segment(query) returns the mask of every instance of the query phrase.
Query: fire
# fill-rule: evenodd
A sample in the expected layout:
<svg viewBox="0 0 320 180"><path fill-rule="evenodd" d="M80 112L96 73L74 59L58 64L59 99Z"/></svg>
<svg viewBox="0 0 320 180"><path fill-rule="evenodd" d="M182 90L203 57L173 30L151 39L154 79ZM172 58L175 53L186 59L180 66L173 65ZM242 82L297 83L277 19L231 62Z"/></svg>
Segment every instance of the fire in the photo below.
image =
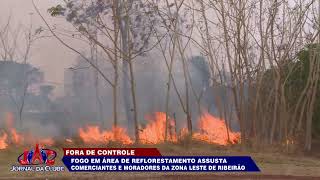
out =
<svg viewBox="0 0 320 180"><path fill-rule="evenodd" d="M234 144L238 142L240 138L240 133L234 132L231 131L226 125L224 121L224 120L217 118L208 113L205 113L200 117L198 127L200 132L198 132L194 133L192 137L197 140L204 141L211 144L227 145L228 143Z"/></svg>
<svg viewBox="0 0 320 180"><path fill-rule="evenodd" d="M12 140L14 144L21 144L23 140L23 137L18 133L14 127L14 117L12 113L7 113L6 116L6 126L11 135L11 140Z"/></svg>
<svg viewBox="0 0 320 180"><path fill-rule="evenodd" d="M12 136L12 140L14 144L21 144L23 141L23 137L19 134L17 133L16 129L11 128L10 131L10 132Z"/></svg>
<svg viewBox="0 0 320 180"><path fill-rule="evenodd" d="M79 130L79 135L81 139L82 139L84 143L93 144L101 144L108 143L112 141L117 141L122 143L123 144L131 144L133 143L129 136L126 134L126 130L120 127L113 127L111 131L100 131L100 128L97 126L87 126L87 127L83 129L81 127Z"/></svg>
<svg viewBox="0 0 320 180"><path fill-rule="evenodd" d="M192 139L205 142L211 144L227 145L231 143L232 144L239 142L240 137L240 133L232 132L226 125L224 120L215 117L208 113L204 113L199 119L198 127L198 131L193 133ZM79 135L83 142L87 144L103 144L107 143L111 141L115 141L119 142L123 144L133 144L133 142L127 134L124 128L118 127L114 128L110 131L101 131L98 126L87 126L87 127L79 129ZM146 116L148 123L145 128L141 129L139 135L141 144L157 144L165 142L166 114L163 112L157 112L151 115ZM168 117L167 142L178 142L178 136L176 130L175 119ZM187 128L182 128L179 133L179 137L184 137L187 133Z"/></svg>
<svg viewBox="0 0 320 180"><path fill-rule="evenodd" d="M224 120L215 117L208 113L203 113L199 119L198 126L198 130L192 134L192 139L207 142L205 143L223 145L239 143L240 133L232 132L226 125ZM110 131L102 130L97 126L87 126L84 128L80 128L78 132L80 137L85 144L104 144L115 141L127 145L133 144L133 140L129 136L124 128L120 127L113 127ZM20 133L14 128L14 117L12 113L8 113L6 117L6 126L0 138L0 149L5 149L11 145L22 145L38 143L43 146L47 145L50 146L56 142L51 138L45 138L43 139L35 138L32 134ZM155 113L146 117L148 124L139 132L140 142L143 144L157 144L165 142L166 128L166 114L163 112L155 112ZM178 142L178 137L176 124L174 118L168 117L167 141L175 143ZM187 134L187 128L182 128L179 133L179 137L183 136ZM73 143L72 139L68 138L64 140L68 143Z"/></svg>
<svg viewBox="0 0 320 180"><path fill-rule="evenodd" d="M101 131L98 126L87 126L87 127L79 129L79 135L83 142L87 144L102 144L107 143L111 141L117 141L123 144L133 144L133 142L127 134L125 129L120 127L115 127L110 131ZM146 144L157 144L165 141L165 130L166 114L162 112L157 112L150 116L145 117L149 123L145 128L141 130L140 135L139 133L141 143ZM175 126L173 118L169 118L168 137L168 141L173 142L177 142L177 138L176 133L172 130Z"/></svg>
<svg viewBox="0 0 320 180"><path fill-rule="evenodd" d="M11 135L11 141L15 144L21 144L23 140L23 138L16 130L13 126L14 126L14 117L12 113L7 113L6 116L6 127L10 133Z"/></svg>
<svg viewBox="0 0 320 180"><path fill-rule="evenodd" d="M2 136L0 136L0 149L6 149L8 147L7 140L7 134L5 133L4 132Z"/></svg>
<svg viewBox="0 0 320 180"><path fill-rule="evenodd" d="M199 131L192 134L192 139L207 142L205 143L213 144L226 145L230 143L234 144L238 142L240 138L240 133L232 132L226 125L224 120L215 117L208 113L203 113L199 119L198 127ZM140 139L143 144L158 144L164 142L165 138L165 130L166 114L162 112L156 112L153 116L146 118L149 122L145 129L144 128L140 134ZM176 129L175 124L173 119L169 117L168 138L168 142L177 142L178 140L176 132L172 129ZM179 136L180 137L186 136L188 133L186 128L182 128L180 131Z"/></svg>
<svg viewBox="0 0 320 180"><path fill-rule="evenodd" d="M156 112L151 116L147 116L146 118L149 122L149 124L141 131L140 135L140 139L141 143L146 144L156 144L161 143L165 141L166 118L166 114L162 112ZM168 118L169 124L167 132L167 140L170 142L177 142L177 137L175 131L173 131L173 128L175 128L175 124L173 119L169 117Z"/></svg>
<svg viewBox="0 0 320 180"><path fill-rule="evenodd" d="M7 113L6 116L6 124L5 131L1 137L0 135L0 149L5 149L10 145L24 145L28 144L29 145L37 143L43 146L47 145L50 146L54 144L54 140L51 138L46 138L42 139L40 138L36 138L32 135L27 133L19 133L14 127L14 115L11 113Z"/></svg>

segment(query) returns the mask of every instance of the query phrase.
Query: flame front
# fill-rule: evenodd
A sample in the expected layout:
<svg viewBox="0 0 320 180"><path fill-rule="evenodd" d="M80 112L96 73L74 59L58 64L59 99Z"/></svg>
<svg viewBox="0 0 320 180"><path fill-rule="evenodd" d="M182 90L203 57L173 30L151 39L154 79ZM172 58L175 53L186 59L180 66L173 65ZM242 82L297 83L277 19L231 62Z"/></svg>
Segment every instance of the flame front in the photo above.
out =
<svg viewBox="0 0 320 180"><path fill-rule="evenodd" d="M208 113L203 113L198 120L198 130L193 133L192 139L205 142L211 144L225 145L238 143L240 139L240 133L232 132L227 126L224 120L215 117ZM166 131L166 113L162 112L157 112L145 117L148 123L145 127L139 130L140 143L145 144L159 144L165 142L165 135L167 134L167 141L170 142L177 143L178 141L177 128L174 119L168 116L168 122L167 133ZM127 145L133 144L134 141L130 138L125 129L121 127L113 127L110 131L102 130L97 126L87 126L84 128L80 128L78 132L81 139L85 144L106 144L110 142L118 142ZM5 149L12 145L22 145L38 143L41 145L48 145L50 146L54 144L54 140L51 138L40 139L35 137L31 134L20 134L13 126L14 118L12 113L8 113L6 119L6 126L4 130L0 135L0 149ZM179 137L182 137L187 134L187 128L182 128L179 133ZM72 139L66 139L66 142L73 143Z"/></svg>
<svg viewBox="0 0 320 180"><path fill-rule="evenodd" d="M147 119L149 123L140 133L140 139L141 143L146 144L157 144L161 143L165 141L166 121L166 113L160 112L156 112L151 116L147 116L146 119ZM175 126L174 120L172 118L168 117L168 126L169 124L167 131L167 140L170 142L177 142L177 138L176 134L174 130Z"/></svg>
<svg viewBox="0 0 320 180"><path fill-rule="evenodd" d="M193 133L192 137L194 140L201 141L211 144L225 145L238 143L240 138L240 133L232 132L226 125L224 120L217 118L212 115L208 113L204 113L199 119L198 127L198 131ZM111 141L115 141L119 142L123 144L133 144L133 142L127 134L124 128L118 127L114 128L110 131L101 131L98 126L88 126L85 128L79 128L79 135L82 140L85 144L103 144L107 143ZM148 123L145 127L139 131L140 143L145 144L159 144L165 142L166 126L166 114L163 112L157 112L153 114L146 116ZM173 118L168 117L167 141L175 143L178 141L175 122ZM187 128L182 128L179 133L179 137L184 137L187 133Z"/></svg>
<svg viewBox="0 0 320 180"><path fill-rule="evenodd" d="M89 144L101 144L108 143L112 141L116 141L121 143L124 144L131 144L133 143L129 136L126 134L126 130L120 127L113 127L111 131L100 131L100 128L97 126L88 126L85 128L80 128L79 131L79 135L83 142Z"/></svg>
<svg viewBox="0 0 320 180"><path fill-rule="evenodd" d="M233 144L239 142L240 137L240 133L234 132L231 131L226 125L225 121L221 119L215 117L208 113L204 113L200 118L199 123L199 131L201 132L197 132L193 134L193 138L197 140L206 142L212 144L226 145L230 143Z"/></svg>
<svg viewBox="0 0 320 180"><path fill-rule="evenodd" d="M14 116L12 113L8 113L7 112L5 121L6 121L5 131L1 137L0 135L0 149L4 149L8 148L9 145L24 145L28 144L29 145L37 143L43 146L47 145L50 146L54 144L54 140L51 138L42 138L44 139L34 137L32 134L24 133L23 134L19 133L18 132L14 127L13 125L14 123Z"/></svg>
<svg viewBox="0 0 320 180"><path fill-rule="evenodd" d="M0 149L6 149L8 147L7 140L7 134L5 133L4 132L2 136L0 136Z"/></svg>

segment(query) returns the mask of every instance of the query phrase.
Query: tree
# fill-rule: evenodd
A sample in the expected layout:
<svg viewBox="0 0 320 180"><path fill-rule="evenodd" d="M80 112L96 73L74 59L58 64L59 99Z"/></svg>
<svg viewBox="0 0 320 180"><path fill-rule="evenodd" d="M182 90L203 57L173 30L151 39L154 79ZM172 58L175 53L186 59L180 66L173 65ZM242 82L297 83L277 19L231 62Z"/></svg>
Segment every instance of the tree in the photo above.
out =
<svg viewBox="0 0 320 180"><path fill-rule="evenodd" d="M298 122L293 122L292 128L299 132L304 128L305 134L305 149L310 151L312 140L312 134L316 137L319 133L320 112L317 110L320 106L320 95L319 90L320 86L319 79L319 54L320 50L319 48L319 44L315 43L313 44L309 44L303 49L298 53L298 61L290 64L293 69L288 79L288 83L286 85L286 89L288 96L288 100L293 106L298 104L304 101L303 104L306 103L308 104L302 106L307 108L300 111L300 118ZM301 117L306 120L306 124L303 126ZM304 100L301 100L300 95L303 94ZM305 92L309 90L309 93ZM304 89L308 88L308 90Z"/></svg>
<svg viewBox="0 0 320 180"><path fill-rule="evenodd" d="M13 61L0 61L0 78L1 90L2 94L0 95L6 96L10 98L19 117L19 127L23 129L23 122L22 117L25 104L25 100L28 95L32 93L29 88L35 85L39 85L43 80L43 73L38 69L33 67L29 64L22 63L18 63Z"/></svg>
<svg viewBox="0 0 320 180"><path fill-rule="evenodd" d="M281 79L285 79L283 87L284 95L288 104L288 111L292 114L290 124L288 124L288 136L295 139L299 144L302 143L305 145L305 150L310 150L312 141L312 132L314 136L318 133L319 113L316 108L319 107L319 48L318 44L309 44L300 51L294 61L289 61L281 66ZM266 88L270 86L274 80L273 72L276 69L268 69L265 73L263 79L263 84L262 88ZM275 135L277 137L282 133L278 131ZM263 96L266 101L269 96ZM273 104L273 101L269 102Z"/></svg>
<svg viewBox="0 0 320 180"><path fill-rule="evenodd" d="M138 56L142 55L147 51L153 48L150 42L151 33L155 27L155 16L152 16L152 8L144 3L144 1L132 0L126 0L120 1L116 0L110 1L103 1L99 0L91 1L79 1L71 0L66 2L62 5L58 5L49 9L49 13L53 16L64 16L68 22L72 24L80 35L90 42L98 46L101 51L105 53L106 57L114 68L113 82L109 80L105 73L96 65L87 58L81 56L88 61L90 65L94 67L105 80L113 87L114 97L113 103L114 105L114 126L117 126L117 103L119 70L119 59L122 60L124 73L123 78L125 106L128 120L130 126L132 119L134 123L136 142L139 142L138 119L138 111L135 87L135 79L134 74L133 59ZM81 53L70 46L57 36L51 28L48 29L66 46L80 55ZM132 101L128 100L129 89L130 89ZM130 115L133 110L133 118Z"/></svg>
<svg viewBox="0 0 320 180"><path fill-rule="evenodd" d="M0 55L3 61L8 61L17 62L22 60L21 66L19 63L5 64L2 65L6 66L10 66L12 68L19 68L19 72L13 76L21 75L19 77L23 82L20 90L17 96L11 96L16 105L18 109L19 115L20 128L22 129L23 125L22 116L25 104L25 98L28 93L28 89L30 85L30 76L32 80L32 75L41 73L40 71L27 63L30 57L30 52L34 42L44 37L40 35L41 29L34 29L31 21L27 28L21 25L15 28L12 27L12 20L10 16L3 28L0 28ZM21 85L21 82L18 82L19 86ZM23 44L25 45L18 45L18 43ZM32 14L29 15L32 16Z"/></svg>

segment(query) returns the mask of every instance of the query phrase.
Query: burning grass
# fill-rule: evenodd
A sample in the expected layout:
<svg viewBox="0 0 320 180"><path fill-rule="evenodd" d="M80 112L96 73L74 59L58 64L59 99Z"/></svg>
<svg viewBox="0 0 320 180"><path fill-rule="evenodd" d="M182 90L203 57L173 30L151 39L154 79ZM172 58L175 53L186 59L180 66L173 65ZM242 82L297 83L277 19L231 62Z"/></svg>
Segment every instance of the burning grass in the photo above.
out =
<svg viewBox="0 0 320 180"><path fill-rule="evenodd" d="M1 132L0 137L0 149L5 149L9 147L11 145L16 146L29 145L37 143L41 145L46 145L50 146L54 144L54 140L50 137L44 138L35 137L33 134L29 133L20 133L15 129L13 125L14 123L14 117L12 113L7 113L6 116L6 123L3 131Z"/></svg>
<svg viewBox="0 0 320 180"><path fill-rule="evenodd" d="M157 112L152 115L150 115L146 116L147 121L149 122L144 129L141 130L140 135L140 140L142 144L156 144L163 143L165 140L166 118L166 114L162 112ZM177 142L178 140L177 133L173 130L175 127L175 120L168 116L167 142Z"/></svg>
<svg viewBox="0 0 320 180"><path fill-rule="evenodd" d="M79 144L83 143L89 145L93 145L97 146L101 145L114 144L131 145L135 143L127 134L126 129L119 127L113 127L110 131L106 130L102 130L97 126L90 125L85 127L78 130L78 136L71 138L66 138L64 144ZM240 137L240 133L235 133L228 129L227 128L223 120L216 118L208 113L199 119L199 132L195 132L192 137L192 141L198 141L203 143L223 145L233 144L237 143ZM145 128L141 129L140 134L140 144L152 145L161 144L165 143L165 129L166 117L165 113L161 112L157 112L153 114L146 117L148 123ZM180 144L184 144L188 138L186 136L187 132L185 127L179 133L175 132L175 121L170 117L168 117L169 124L167 132L168 137L167 139L167 143Z"/></svg>
<svg viewBox="0 0 320 180"><path fill-rule="evenodd" d="M7 140L8 135L5 133L4 132L2 136L0 136L0 149L6 149L8 147Z"/></svg>
<svg viewBox="0 0 320 180"><path fill-rule="evenodd" d="M192 141L197 141L209 144L215 144L224 146L231 144L238 144L240 137L240 133L232 132L227 126L224 120L215 117L208 113L204 113L198 120L198 131L194 132L191 138L186 136L188 135L186 128L182 128L178 134L174 118L168 117L168 128L166 133L166 114L162 112L157 112L150 115L146 116L148 123L145 127L140 130L140 142L138 143L152 145L165 143L165 136L167 133L167 139L166 143L183 144L188 139ZM103 130L96 126L91 125L79 129L77 137L71 138L66 138L62 144L72 144L79 143L79 138L83 144L90 145L98 145L115 144L130 145L134 144L134 140L128 135L125 128L119 127L114 127L110 130ZM39 143L44 145L51 146L59 140L56 141L51 138L35 138L32 134L20 133L13 127L14 118L12 114L8 112L6 119L6 127L0 136L0 149L4 149L11 145L22 145Z"/></svg>
<svg viewBox="0 0 320 180"><path fill-rule="evenodd" d="M221 119L217 118L212 115L208 113L204 113L200 118L199 122L199 126L200 132L197 132L193 134L193 138L197 140L206 142L212 144L226 145L230 143L231 144L235 144L239 142L240 137L240 133L234 132L231 131L226 125L225 121Z"/></svg>
<svg viewBox="0 0 320 180"><path fill-rule="evenodd" d="M132 144L133 142L127 134L125 129L120 127L113 127L111 131L100 131L99 127L97 126L88 126L85 128L80 128L79 131L79 136L83 141L84 143L99 144L104 143L108 143L112 141L117 141L123 144Z"/></svg>
<svg viewBox="0 0 320 180"><path fill-rule="evenodd" d="M208 113L204 113L199 119L198 128L199 130L192 135L192 140L199 141L211 144L225 145L232 144L238 144L240 137L240 133L232 132L226 125L225 121L221 119L217 118L212 115ZM95 144L106 144L111 141L116 141L120 142L124 144L133 144L134 141L126 134L126 130L124 128L118 127L117 128L113 127L111 131L103 131L97 126L88 126L85 128L79 128L79 136L84 143ZM141 129L139 136L140 138L140 143L145 144L161 144L165 142L166 126L166 114L162 112L157 112L153 114L146 116L148 123L145 128ZM187 131L185 127L178 134L176 131L176 126L174 118L168 117L167 142L172 143L179 143L179 141L183 141L186 139Z"/></svg>
<svg viewBox="0 0 320 180"><path fill-rule="evenodd" d="M309 157L302 156L291 156L278 152L256 152L247 149L243 150L238 143L239 142L240 134L236 132L232 132L226 125L223 120L215 117L207 113L200 117L198 123L198 129L191 138L185 135L187 129L184 129L179 133L172 131L175 127L174 119L169 118L168 140L169 141L165 142L165 113L160 112L147 117L148 123L141 131L141 144L135 144L133 140L128 136L124 128L113 128L109 131L105 130L101 130L98 126L89 126L80 128L77 135L63 139L41 139L43 144L50 145L52 149L56 150L60 158L63 153L61 147L149 147L158 148L162 155L171 156L181 155L185 156L194 155L211 156L240 155L248 155L252 156L262 170L262 174L278 174L312 176L320 176L319 171L320 161ZM0 177L17 177L16 173L9 172L8 167L16 162L16 158L31 141L35 141L35 139L29 139L30 135L23 134L16 131L8 122L6 129L0 133L0 147L3 147L0 156ZM66 171L59 174L49 173L44 174L40 173L26 173L21 176L28 177L46 177L55 178L59 177L74 178L83 177L83 174L77 175ZM121 179L133 177L149 178L156 175L153 173L136 173L124 174L100 173L99 178L104 178L122 177ZM97 173L88 173L87 176L91 178L96 177ZM56 165L62 165L62 161L58 161ZM160 175L167 175L167 173L163 173ZM209 174L209 178L213 174Z"/></svg>

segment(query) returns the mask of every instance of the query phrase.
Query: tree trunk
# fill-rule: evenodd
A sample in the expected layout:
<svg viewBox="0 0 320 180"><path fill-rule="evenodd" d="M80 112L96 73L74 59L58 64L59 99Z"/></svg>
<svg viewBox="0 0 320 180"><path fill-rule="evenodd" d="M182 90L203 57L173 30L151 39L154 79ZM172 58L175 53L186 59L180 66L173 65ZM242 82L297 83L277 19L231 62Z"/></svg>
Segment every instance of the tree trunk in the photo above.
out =
<svg viewBox="0 0 320 180"><path fill-rule="evenodd" d="M123 74L122 79L123 87L122 89L124 104L125 111L128 124L128 129L130 135L133 128L134 121L132 115L132 113L133 109L131 108L130 91L130 75L127 73L131 70L129 70L129 42L128 36L129 30L128 18L122 17L120 17L122 12L127 11L126 6L125 8L126 2L120 1L119 23L119 26L121 35L121 39L122 45L121 43L122 55L121 53L123 66L122 65L123 70Z"/></svg>
<svg viewBox="0 0 320 180"><path fill-rule="evenodd" d="M131 88L131 92L133 105L134 121L135 139L136 143L139 143L140 137L139 139L139 134L138 117L138 110L136 98L135 81L133 69L133 65L130 59L129 64L130 76Z"/></svg>

